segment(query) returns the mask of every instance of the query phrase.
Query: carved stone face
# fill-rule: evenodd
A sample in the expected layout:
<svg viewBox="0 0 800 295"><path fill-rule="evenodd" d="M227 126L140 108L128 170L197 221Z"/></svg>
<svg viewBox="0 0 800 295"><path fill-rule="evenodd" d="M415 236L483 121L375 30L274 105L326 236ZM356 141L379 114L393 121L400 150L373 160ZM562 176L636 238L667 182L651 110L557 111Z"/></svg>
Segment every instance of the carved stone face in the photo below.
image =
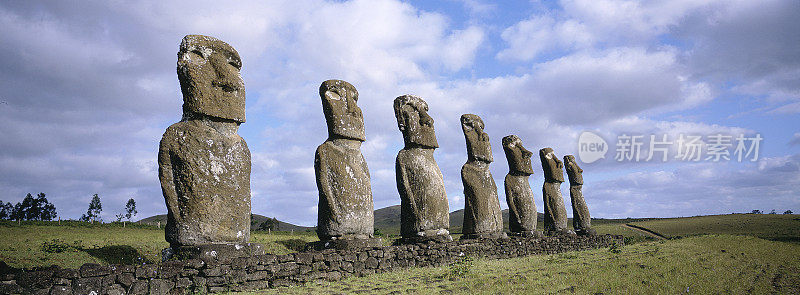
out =
<svg viewBox="0 0 800 295"><path fill-rule="evenodd" d="M411 95L404 95L394 99L394 109L399 128L403 135L406 147L418 145L419 146L430 148L438 148L438 143L435 135L434 126L434 120L428 114L428 105L422 98Z"/></svg>
<svg viewBox="0 0 800 295"><path fill-rule="evenodd" d="M571 185L582 185L583 183L582 173L583 171L577 164L573 155L565 155L564 158L564 163L565 169L569 179Z"/></svg>
<svg viewBox="0 0 800 295"><path fill-rule="evenodd" d="M177 72L180 83L184 101L183 107L184 117L191 117L198 114L234 121L240 123L245 122L245 92L244 83L240 73L242 63L237 51L227 43L212 37L197 35L188 35L183 38L178 54Z"/></svg>
<svg viewBox="0 0 800 295"><path fill-rule="evenodd" d="M544 173L544 177L546 182L564 182L563 171L563 164L554 153L551 148L544 148L539 151L539 153Z"/></svg>
<svg viewBox="0 0 800 295"><path fill-rule="evenodd" d="M512 172L520 173L526 175L530 175L534 173L531 162L532 152L523 147L520 138L515 135L510 135L503 138L502 142L504 151L508 161L509 169Z"/></svg>
<svg viewBox="0 0 800 295"><path fill-rule="evenodd" d="M333 138L337 137L365 141L365 136L363 118L361 109L357 105L358 97L358 93L354 86L347 82L340 80L326 80L320 87L319 92L322 100L323 110L328 126L329 138Z"/></svg>
<svg viewBox="0 0 800 295"><path fill-rule="evenodd" d="M466 140L468 159L469 161L478 160L489 163L493 161L492 153L488 135L483 131L484 127L484 124L482 120L479 116L472 114L465 114L460 117L461 124Z"/></svg>

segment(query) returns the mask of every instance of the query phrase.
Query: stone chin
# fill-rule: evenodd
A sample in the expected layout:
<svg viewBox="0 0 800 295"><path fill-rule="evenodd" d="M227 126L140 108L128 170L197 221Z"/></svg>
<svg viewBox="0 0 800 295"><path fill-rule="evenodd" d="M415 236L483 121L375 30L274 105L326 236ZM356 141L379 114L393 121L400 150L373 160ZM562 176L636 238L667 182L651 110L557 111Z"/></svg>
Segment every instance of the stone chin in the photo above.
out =
<svg viewBox="0 0 800 295"><path fill-rule="evenodd" d="M478 149L473 148L472 152L470 153L473 155L474 159L485 162L489 163L493 162L493 157L491 152L491 148L488 144L488 141L487 143L479 145Z"/></svg>
<svg viewBox="0 0 800 295"><path fill-rule="evenodd" d="M514 161L513 160L511 171L527 175L531 175L535 173L534 172L532 166L530 157L526 158L524 158Z"/></svg>
<svg viewBox="0 0 800 295"><path fill-rule="evenodd" d="M480 136L476 133L472 132L467 135L468 141L468 155L477 160L483 161L489 163L493 162L493 159L490 142L488 140L488 136L483 137L486 140L481 140Z"/></svg>
<svg viewBox="0 0 800 295"><path fill-rule="evenodd" d="M407 141L413 145L418 146L424 148L432 148L434 149L439 147L436 137L434 129L431 127L423 126L420 131L413 134L413 135L409 136Z"/></svg>
<svg viewBox="0 0 800 295"><path fill-rule="evenodd" d="M363 122L360 118L355 118L351 116L346 116L338 121L344 124L338 124L332 127L330 131L334 138L336 137L348 139L357 140L362 142L366 140Z"/></svg>

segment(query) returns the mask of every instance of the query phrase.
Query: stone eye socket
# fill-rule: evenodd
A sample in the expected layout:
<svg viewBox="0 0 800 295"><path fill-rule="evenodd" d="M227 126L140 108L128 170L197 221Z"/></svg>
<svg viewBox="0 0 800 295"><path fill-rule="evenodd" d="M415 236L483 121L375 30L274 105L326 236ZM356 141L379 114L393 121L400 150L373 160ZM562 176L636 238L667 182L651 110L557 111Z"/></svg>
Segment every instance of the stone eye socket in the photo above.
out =
<svg viewBox="0 0 800 295"><path fill-rule="evenodd" d="M192 54L199 56L201 58L205 58L203 54L200 50L192 50L191 53Z"/></svg>
<svg viewBox="0 0 800 295"><path fill-rule="evenodd" d="M232 61L230 61L229 64L238 70L242 69L241 68L241 64L238 62L234 60Z"/></svg>

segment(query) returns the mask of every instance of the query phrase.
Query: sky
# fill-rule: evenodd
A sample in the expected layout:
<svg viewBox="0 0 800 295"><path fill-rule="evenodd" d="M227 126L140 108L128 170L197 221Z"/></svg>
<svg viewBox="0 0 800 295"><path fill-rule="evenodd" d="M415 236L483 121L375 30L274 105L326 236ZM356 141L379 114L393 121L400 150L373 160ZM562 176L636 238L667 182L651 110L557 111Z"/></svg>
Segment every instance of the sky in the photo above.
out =
<svg viewBox="0 0 800 295"><path fill-rule="evenodd" d="M176 73L177 51L183 35L199 34L217 37L239 50L246 90L247 120L239 130L252 152L252 212L300 225L315 226L318 197L313 168L314 151L328 136L317 87L327 79L342 79L356 86L368 136L361 149L369 166L375 209L399 204L393 161L404 144L391 106L395 97L416 94L428 102L440 147L433 155L442 170L451 211L465 207L459 169L467 161L465 142L458 118L464 113L481 115L493 147L494 161L491 166L503 209L507 207L502 182L509 168L500 142L505 135L516 134L531 152L551 146L559 157L575 153L584 171L584 194L593 218L670 217L772 210L800 212L800 31L800 2L791 0L738 1L696 0L646 1L600 0L518 1L451 0L433 1L362 0L344 1L306 0L277 1L2 1L0 7L0 200L17 203L28 193L45 192L62 219L76 219L85 213L93 194L101 196L104 220L113 220L131 197L137 201L138 219L167 212L159 184L156 155L163 130L181 119L182 98ZM605 148L601 158L579 153L580 135L586 131ZM542 169L535 154L530 181L538 209L542 212ZM567 183L562 185L566 207L570 209ZM642 144L638 156L629 152L637 141Z"/></svg>

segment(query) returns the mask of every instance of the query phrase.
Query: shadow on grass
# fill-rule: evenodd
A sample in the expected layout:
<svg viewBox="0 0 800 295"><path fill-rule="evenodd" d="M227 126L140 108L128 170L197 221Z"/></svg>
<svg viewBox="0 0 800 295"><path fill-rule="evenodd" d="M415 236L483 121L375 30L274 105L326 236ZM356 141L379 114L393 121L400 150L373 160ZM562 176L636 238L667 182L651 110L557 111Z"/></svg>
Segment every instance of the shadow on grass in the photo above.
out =
<svg viewBox="0 0 800 295"><path fill-rule="evenodd" d="M792 243L796 244L800 244L800 237L765 237L764 239L775 241Z"/></svg>
<svg viewBox="0 0 800 295"><path fill-rule="evenodd" d="M92 256L99 259L108 264L125 264L129 265L134 264L151 263L133 247L126 245L112 245L98 248L80 248L79 250L83 251Z"/></svg>
<svg viewBox="0 0 800 295"><path fill-rule="evenodd" d="M299 252L303 250L306 246L307 242L301 239L289 239L285 240L281 240L276 242L284 246L288 249L290 250Z"/></svg>

